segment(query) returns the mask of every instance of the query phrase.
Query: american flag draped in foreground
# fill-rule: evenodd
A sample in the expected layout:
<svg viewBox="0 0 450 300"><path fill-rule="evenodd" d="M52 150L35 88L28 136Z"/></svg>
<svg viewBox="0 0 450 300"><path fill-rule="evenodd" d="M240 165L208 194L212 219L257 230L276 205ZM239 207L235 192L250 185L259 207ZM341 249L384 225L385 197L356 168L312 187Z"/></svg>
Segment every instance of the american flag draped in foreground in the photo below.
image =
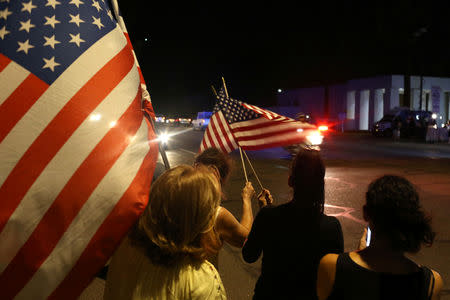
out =
<svg viewBox="0 0 450 300"><path fill-rule="evenodd" d="M112 8L103 0L0 0L0 268L0 299L37 299L75 299L106 262L122 238L145 207L158 152L157 145L149 141L156 137L143 115L141 103L145 86L115 2ZM151 102L144 101L148 113L152 111Z"/></svg>
<svg viewBox="0 0 450 300"><path fill-rule="evenodd" d="M270 111L230 98L226 98L223 88L219 92L212 116L209 123L200 146L200 151L211 147L215 147L222 150L223 152L228 153L240 147L244 150L258 150L273 147L288 145L301 142L304 138L304 134L299 134L298 128L315 128L314 125L300 123L291 118L285 117Z"/></svg>

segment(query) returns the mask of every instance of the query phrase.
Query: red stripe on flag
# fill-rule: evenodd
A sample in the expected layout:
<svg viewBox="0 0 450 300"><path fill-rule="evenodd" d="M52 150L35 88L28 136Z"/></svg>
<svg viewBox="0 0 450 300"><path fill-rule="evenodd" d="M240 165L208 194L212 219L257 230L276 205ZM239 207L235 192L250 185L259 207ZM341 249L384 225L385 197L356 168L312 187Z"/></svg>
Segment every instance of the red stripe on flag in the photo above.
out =
<svg viewBox="0 0 450 300"><path fill-rule="evenodd" d="M64 233L94 190L116 161L130 143L129 137L135 135L142 122L142 113L140 109L140 95L139 91L134 101L118 121L116 126L111 129L83 162L60 193L46 213L39 224L8 266L0 276L0 289L6 298L14 297L32 277L52 251ZM27 260L26 266L22 263Z"/></svg>
<svg viewBox="0 0 450 300"><path fill-rule="evenodd" d="M87 286L93 278L106 263L109 258L114 252L139 215L141 214L147 204L151 180L156 163L158 152L158 147L155 141L150 144L150 151L146 156L136 176L128 189L105 220L87 246L79 259L71 271L60 284L56 290L50 295L49 299L76 299Z"/></svg>
<svg viewBox="0 0 450 300"><path fill-rule="evenodd" d="M0 72L2 72L5 67L6 69L6 66L12 61L9 58L0 53Z"/></svg>
<svg viewBox="0 0 450 300"><path fill-rule="evenodd" d="M8 177L0 188L0 199L2 199L0 209L0 233L10 217L30 187L54 156L79 126L117 85L126 75L132 67L134 63L133 57L128 47L125 46L121 51L87 82L61 110L29 148L11 172Z"/></svg>
<svg viewBox="0 0 450 300"><path fill-rule="evenodd" d="M11 95L4 101L0 107L0 120L2 120L2 125L0 128L0 143L17 123L34 104L39 98L48 88L48 84L37 77L33 74L29 74L27 77Z"/></svg>
<svg viewBox="0 0 450 300"><path fill-rule="evenodd" d="M259 150L269 148L282 146L297 143L298 141L298 139L283 139L285 140L273 142L267 141L265 143L256 145L242 145L241 143L240 147L244 150Z"/></svg>

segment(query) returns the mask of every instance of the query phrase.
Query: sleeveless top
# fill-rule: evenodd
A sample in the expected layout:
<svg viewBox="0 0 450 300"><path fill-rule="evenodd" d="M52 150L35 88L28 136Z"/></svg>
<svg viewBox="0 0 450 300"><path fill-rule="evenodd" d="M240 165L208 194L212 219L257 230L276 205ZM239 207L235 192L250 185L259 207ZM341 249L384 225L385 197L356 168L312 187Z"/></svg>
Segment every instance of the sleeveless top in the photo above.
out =
<svg viewBox="0 0 450 300"><path fill-rule="evenodd" d="M151 299L164 300L226 300L226 293L219 274L212 264L205 260L198 264L191 264L188 261L169 266L154 265L142 250L131 245L127 236L113 255L109 268L105 285L104 300L120 300L124 299L139 300L147 300Z"/></svg>
<svg viewBox="0 0 450 300"><path fill-rule="evenodd" d="M411 300L421 300L432 299L428 294L428 290L431 278L434 278L430 269L426 267L422 267L419 271L407 274L400 274L382 273L367 269L359 265L351 259L347 252L338 256L336 267L336 271L335 280L332 292L328 299L331 300L338 300L342 299L349 300L357 299L374 300L406 299Z"/></svg>

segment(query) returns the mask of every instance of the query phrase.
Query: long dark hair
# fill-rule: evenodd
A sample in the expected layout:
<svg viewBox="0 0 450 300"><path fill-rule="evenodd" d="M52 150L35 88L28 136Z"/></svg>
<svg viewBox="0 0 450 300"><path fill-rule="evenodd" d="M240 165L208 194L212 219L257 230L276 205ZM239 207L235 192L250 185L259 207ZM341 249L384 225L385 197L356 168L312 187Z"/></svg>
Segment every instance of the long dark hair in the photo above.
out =
<svg viewBox="0 0 450 300"><path fill-rule="evenodd" d="M296 207L306 214L310 216L314 219L318 219L324 213L324 188L325 166L319 151L304 149L297 154L292 163L290 173L289 184L293 189L293 201Z"/></svg>
<svg viewBox="0 0 450 300"><path fill-rule="evenodd" d="M420 250L422 244L431 246L435 236L431 226L431 217L427 216L420 205L418 193L413 185L406 178L394 175L384 175L371 183L366 194L366 201L365 210L377 233L382 234L389 239L393 248L401 251L414 253Z"/></svg>
<svg viewBox="0 0 450 300"><path fill-rule="evenodd" d="M218 149L213 147L206 149L202 152L197 155L194 162L196 164L201 164L207 166L215 166L219 172L221 184L224 185L226 182L232 169L233 165L231 157Z"/></svg>

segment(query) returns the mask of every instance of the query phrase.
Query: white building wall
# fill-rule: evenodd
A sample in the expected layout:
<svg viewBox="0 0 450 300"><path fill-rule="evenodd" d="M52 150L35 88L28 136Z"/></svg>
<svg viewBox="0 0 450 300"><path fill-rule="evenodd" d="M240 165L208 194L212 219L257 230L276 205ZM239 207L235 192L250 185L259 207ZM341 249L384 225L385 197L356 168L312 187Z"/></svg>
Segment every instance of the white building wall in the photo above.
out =
<svg viewBox="0 0 450 300"><path fill-rule="evenodd" d="M400 105L400 95L404 87L404 75L390 75L388 76L383 76L350 80L343 84L328 87L328 103L329 119L343 122L345 130L370 130L374 122L378 121L385 114ZM295 110L305 112L310 112L317 118L323 117L325 113L325 87L315 87L317 88L300 89L284 92L278 96L278 105L284 106L288 105L292 106L291 110ZM427 77L423 77L423 92L422 105L424 109L426 105L425 95L430 93L432 85L441 87L440 102L440 111L444 121L449 118L450 104L449 96L450 90L450 78ZM420 76L411 76L411 90L410 109L419 109L420 103ZM432 102L431 95L429 95L428 110L431 110Z"/></svg>

